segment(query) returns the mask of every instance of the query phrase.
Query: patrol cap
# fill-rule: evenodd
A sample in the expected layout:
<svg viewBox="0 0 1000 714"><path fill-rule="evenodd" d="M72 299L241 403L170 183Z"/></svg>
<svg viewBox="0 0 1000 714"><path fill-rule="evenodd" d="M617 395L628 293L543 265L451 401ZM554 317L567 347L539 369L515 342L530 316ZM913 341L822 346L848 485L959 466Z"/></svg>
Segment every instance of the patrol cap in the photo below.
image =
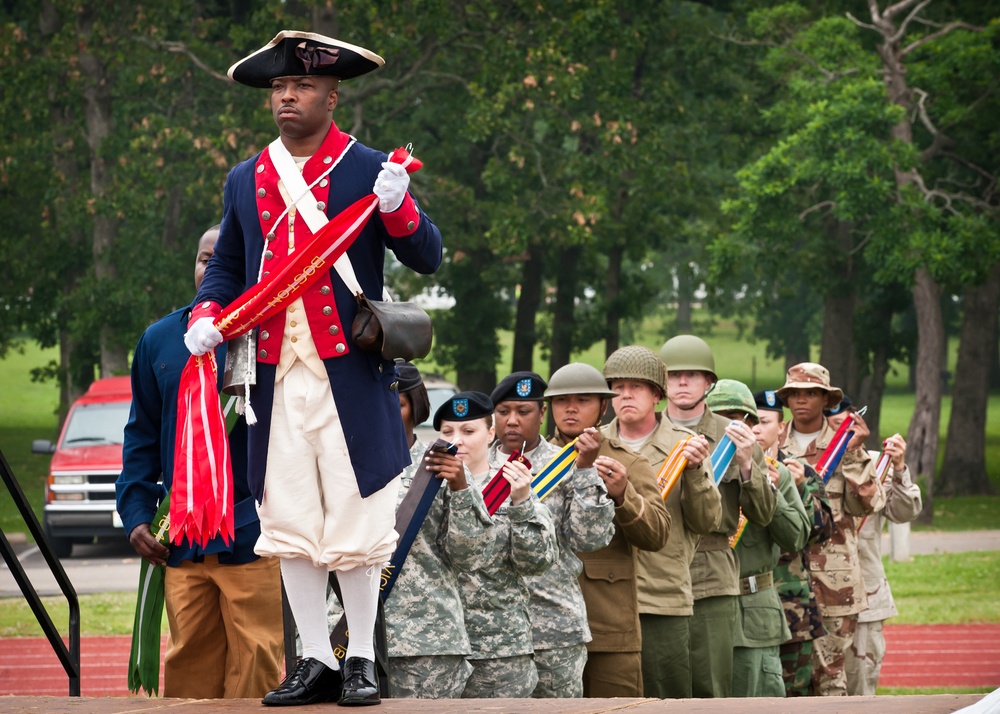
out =
<svg viewBox="0 0 1000 714"><path fill-rule="evenodd" d="M830 409L836 406L844 396L842 390L831 386L829 370L818 363L804 362L790 367L786 374L786 383L775 392L783 401L787 402L788 392L792 389L819 389L828 393L825 408Z"/></svg>
<svg viewBox="0 0 1000 714"><path fill-rule="evenodd" d="M755 424L759 421L754 397L748 386L738 380L728 379L721 379L716 382L705 398L706 405L714 412L720 412L739 411L750 416Z"/></svg>
<svg viewBox="0 0 1000 714"><path fill-rule="evenodd" d="M228 76L238 83L257 88L269 88L273 78L291 76L330 76L342 79L351 79L372 71L384 65L384 59L367 49L316 33L283 29L268 44L232 65L228 71Z"/></svg>
<svg viewBox="0 0 1000 714"><path fill-rule="evenodd" d="M756 407L758 412L763 411L773 411L783 414L784 403L774 390L761 390L753 394Z"/></svg>
<svg viewBox="0 0 1000 714"><path fill-rule="evenodd" d="M412 363L398 359L394 364L398 375L398 391L402 394L407 394L411 404L413 424L422 424L430 415L430 404L429 397L420 372Z"/></svg>
<svg viewBox="0 0 1000 714"><path fill-rule="evenodd" d="M618 395L609 389L602 373L592 366L584 363L570 363L556 370L551 376L544 397L550 399L557 396L574 395L593 395L605 398L612 398Z"/></svg>
<svg viewBox="0 0 1000 714"><path fill-rule="evenodd" d="M463 391L453 395L450 399L439 406L434 415L433 426L435 430L440 430L443 421L455 421L462 422L475 420L491 415L494 409L494 405L491 399L486 394L476 391Z"/></svg>
<svg viewBox="0 0 1000 714"><path fill-rule="evenodd" d="M502 379L491 393L490 398L494 405L504 401L542 401L548 384L538 374L530 371L517 371Z"/></svg>
<svg viewBox="0 0 1000 714"><path fill-rule="evenodd" d="M841 413L853 406L852 400L845 394L842 398L839 404L834 407L823 410L824 416L833 416Z"/></svg>

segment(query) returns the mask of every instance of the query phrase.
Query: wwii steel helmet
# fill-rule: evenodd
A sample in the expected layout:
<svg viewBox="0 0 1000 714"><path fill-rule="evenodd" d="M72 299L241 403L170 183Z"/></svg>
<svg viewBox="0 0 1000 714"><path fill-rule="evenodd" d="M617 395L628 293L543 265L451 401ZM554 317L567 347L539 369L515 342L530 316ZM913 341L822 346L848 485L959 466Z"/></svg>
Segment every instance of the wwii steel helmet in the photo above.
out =
<svg viewBox="0 0 1000 714"><path fill-rule="evenodd" d="M738 411L749 415L755 423L759 421L754 396L747 385L739 381L731 379L721 379L716 383L705 398L706 405L714 412Z"/></svg>
<svg viewBox="0 0 1000 714"><path fill-rule="evenodd" d="M555 396L574 395L594 395L609 398L615 397L616 393L610 390L602 373L592 366L584 363L570 363L556 370L551 376L544 397L550 399Z"/></svg>
<svg viewBox="0 0 1000 714"><path fill-rule="evenodd" d="M666 371L700 371L710 373L714 382L718 379L715 368L714 356L710 347L703 339L693 335L678 335L666 341L660 349L659 357L666 366Z"/></svg>
<svg viewBox="0 0 1000 714"><path fill-rule="evenodd" d="M638 379L654 385L662 395L666 395L666 371L663 363L652 350L644 346L636 345L630 345L618 349L609 356L603 369L603 375L608 384L615 379Z"/></svg>

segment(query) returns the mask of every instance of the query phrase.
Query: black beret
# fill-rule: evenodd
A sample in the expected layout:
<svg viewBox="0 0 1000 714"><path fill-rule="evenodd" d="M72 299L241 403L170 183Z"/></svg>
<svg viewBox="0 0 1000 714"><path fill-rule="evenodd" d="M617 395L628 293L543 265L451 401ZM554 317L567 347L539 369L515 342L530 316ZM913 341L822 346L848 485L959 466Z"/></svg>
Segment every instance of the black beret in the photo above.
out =
<svg viewBox="0 0 1000 714"><path fill-rule="evenodd" d="M543 401L545 391L548 385L539 374L529 371L519 371L511 374L500 381L490 396L493 403L498 404L503 401Z"/></svg>
<svg viewBox="0 0 1000 714"><path fill-rule="evenodd" d="M753 395L758 411L762 410L782 412L784 405L783 401L774 390L762 390L757 392Z"/></svg>
<svg viewBox="0 0 1000 714"><path fill-rule="evenodd" d="M832 408L823 410L823 414L826 416L831 416L839 414L853 405L851 400L845 393L839 404L838 404Z"/></svg>
<svg viewBox="0 0 1000 714"><path fill-rule="evenodd" d="M494 410L493 402L486 394L476 391L462 391L454 395L437 409L434 415L433 422L434 429L440 431L442 421L469 421L482 418L491 415Z"/></svg>
<svg viewBox="0 0 1000 714"><path fill-rule="evenodd" d="M417 368L410 362L400 360L395 363L396 369L399 376L398 383L398 388L399 392L407 392L423 384L422 376Z"/></svg>

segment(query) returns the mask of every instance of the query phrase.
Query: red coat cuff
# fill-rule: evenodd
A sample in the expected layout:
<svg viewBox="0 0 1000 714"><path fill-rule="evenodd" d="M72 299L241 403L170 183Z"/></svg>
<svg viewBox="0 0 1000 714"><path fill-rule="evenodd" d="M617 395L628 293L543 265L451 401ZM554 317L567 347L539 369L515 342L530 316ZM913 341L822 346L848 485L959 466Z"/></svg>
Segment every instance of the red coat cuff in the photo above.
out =
<svg viewBox="0 0 1000 714"><path fill-rule="evenodd" d="M420 223L419 211L411 195L407 192L400 207L390 213L379 212L389 235L395 238L401 238L413 235Z"/></svg>
<svg viewBox="0 0 1000 714"><path fill-rule="evenodd" d="M215 318L221 313L222 307L218 303L207 301L194 306L192 309L188 324L188 328L196 321L204 317L210 317Z"/></svg>

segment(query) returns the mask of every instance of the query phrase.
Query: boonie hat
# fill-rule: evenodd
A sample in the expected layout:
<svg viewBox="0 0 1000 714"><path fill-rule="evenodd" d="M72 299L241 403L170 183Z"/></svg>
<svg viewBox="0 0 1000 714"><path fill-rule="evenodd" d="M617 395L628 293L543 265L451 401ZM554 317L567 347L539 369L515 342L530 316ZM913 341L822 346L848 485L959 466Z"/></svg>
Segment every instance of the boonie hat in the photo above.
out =
<svg viewBox="0 0 1000 714"><path fill-rule="evenodd" d="M384 65L384 59L367 49L316 33L283 29L268 44L232 65L228 71L228 76L238 83L257 88L269 88L274 78L289 76L331 76L346 80L363 75Z"/></svg>
<svg viewBox="0 0 1000 714"><path fill-rule="evenodd" d="M517 371L502 379L491 393L490 398L494 405L504 401L542 401L548 384L538 374L530 371Z"/></svg>
<svg viewBox="0 0 1000 714"><path fill-rule="evenodd" d="M825 408L830 409L836 406L843 397L843 391L839 388L831 387L829 371L823 366L817 363L803 362L790 367L786 374L786 383L776 391L779 398L786 402L789 390L794 389L819 389L827 392L827 400Z"/></svg>
<svg viewBox="0 0 1000 714"><path fill-rule="evenodd" d="M488 416L494 412L494 406L492 400L484 393L476 391L464 391L455 394L447 401L437 408L433 418L433 426L435 430L440 430L443 421L456 421L461 422L470 421Z"/></svg>

